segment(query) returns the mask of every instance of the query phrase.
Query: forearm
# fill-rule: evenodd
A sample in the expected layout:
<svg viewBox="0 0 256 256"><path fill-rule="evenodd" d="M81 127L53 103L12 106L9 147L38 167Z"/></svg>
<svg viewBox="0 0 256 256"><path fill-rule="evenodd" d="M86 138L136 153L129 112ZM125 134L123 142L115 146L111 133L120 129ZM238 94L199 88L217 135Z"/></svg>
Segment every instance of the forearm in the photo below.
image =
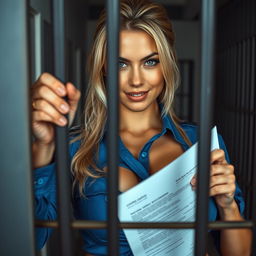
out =
<svg viewBox="0 0 256 256"><path fill-rule="evenodd" d="M47 144L41 144L37 142L33 142L32 149L32 157L33 169L37 168L50 164L52 160L54 153L55 147L55 143Z"/></svg>
<svg viewBox="0 0 256 256"><path fill-rule="evenodd" d="M226 256L241 256L241 255L245 256L250 255L251 245L252 233L250 229L223 229L225 230L221 230L221 255ZM225 209L219 209L221 220L226 221L242 221L244 220L240 213L237 205L235 201L234 201L231 206Z"/></svg>

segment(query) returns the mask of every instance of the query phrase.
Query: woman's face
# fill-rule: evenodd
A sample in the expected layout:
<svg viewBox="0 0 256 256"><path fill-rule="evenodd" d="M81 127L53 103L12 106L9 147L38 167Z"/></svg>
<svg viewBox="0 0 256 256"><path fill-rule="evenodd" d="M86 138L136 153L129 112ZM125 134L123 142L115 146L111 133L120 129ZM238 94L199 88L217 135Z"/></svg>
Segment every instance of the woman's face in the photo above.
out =
<svg viewBox="0 0 256 256"><path fill-rule="evenodd" d="M157 99L164 87L164 79L155 41L146 33L141 31L124 30L120 32L120 46L119 69L120 95L120 103L121 109L129 110L135 112L140 112L155 107L157 104Z"/></svg>

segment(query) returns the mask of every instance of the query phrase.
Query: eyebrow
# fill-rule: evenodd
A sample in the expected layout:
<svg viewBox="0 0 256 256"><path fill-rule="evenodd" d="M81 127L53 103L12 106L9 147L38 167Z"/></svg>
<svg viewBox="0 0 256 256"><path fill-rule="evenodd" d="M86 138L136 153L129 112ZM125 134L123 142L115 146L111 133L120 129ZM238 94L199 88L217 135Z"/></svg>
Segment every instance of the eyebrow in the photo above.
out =
<svg viewBox="0 0 256 256"><path fill-rule="evenodd" d="M149 59L151 57L152 57L156 55L158 55L158 53L156 52L154 52L142 58L140 61L143 61ZM127 62L129 62L131 61L127 59L122 57L119 57L119 60Z"/></svg>

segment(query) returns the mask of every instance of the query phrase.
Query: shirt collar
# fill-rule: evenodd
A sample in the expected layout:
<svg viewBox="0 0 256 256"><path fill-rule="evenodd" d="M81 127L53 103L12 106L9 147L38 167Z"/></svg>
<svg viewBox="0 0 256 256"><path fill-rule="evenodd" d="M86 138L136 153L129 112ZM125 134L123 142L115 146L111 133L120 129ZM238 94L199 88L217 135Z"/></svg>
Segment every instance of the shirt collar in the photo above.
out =
<svg viewBox="0 0 256 256"><path fill-rule="evenodd" d="M167 114L162 117L163 131L162 131L163 133L167 132L167 130L171 131L171 132L173 135L175 140L184 146L186 150L189 147L179 132L177 128L174 123L174 122L171 117Z"/></svg>
<svg viewBox="0 0 256 256"><path fill-rule="evenodd" d="M161 135L165 134L167 131L168 129L173 135L175 140L181 144L182 144L185 150L187 150L189 147L179 132L175 125L173 120L172 119L169 114L166 114L162 116L162 123L163 127L162 130ZM104 134L103 138L106 138L107 128L107 123L104 128ZM160 113L162 113L163 108L163 104L159 103Z"/></svg>

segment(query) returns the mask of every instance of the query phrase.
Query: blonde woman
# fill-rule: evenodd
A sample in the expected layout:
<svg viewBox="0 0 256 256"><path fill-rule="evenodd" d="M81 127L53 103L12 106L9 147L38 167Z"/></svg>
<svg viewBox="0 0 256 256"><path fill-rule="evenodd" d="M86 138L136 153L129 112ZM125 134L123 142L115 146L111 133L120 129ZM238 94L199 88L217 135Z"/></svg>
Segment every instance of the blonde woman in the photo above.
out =
<svg viewBox="0 0 256 256"><path fill-rule="evenodd" d="M121 18L119 72L120 84L119 88L120 106L120 139L119 188L120 192L126 191L159 170L179 156L193 144L197 141L196 134L196 127L188 124L181 124L175 115L172 106L175 91L179 83L179 74L174 47L174 33L170 22L163 7L148 1L134 0L121 1ZM77 219L96 220L106 220L106 213L107 205L106 198L107 192L105 175L108 171L106 164L106 110L107 106L105 76L107 75L106 58L106 16L103 12L98 23L89 64L89 86L84 114L85 123L71 136L70 149L70 154L72 158L72 164L71 168L74 180L74 214ZM33 144L33 161L35 173L36 219L56 219L56 200L55 165L53 157L55 148L54 137L54 125L64 126L72 123L80 96L80 92L71 83L63 84L50 74L45 73L41 75L33 87L32 97L33 101L32 124L35 140ZM233 166L229 164L227 152L223 141L220 136L220 145L223 150L215 150L211 156L210 207L210 220L243 220L241 214L244 208L244 204L240 189L236 186ZM249 255L250 249L251 234L249 230L223 230L219 232L212 232L216 246L222 255ZM84 243L83 249L86 255L107 255L107 235L105 230L81 230ZM120 231L120 255L133 255L123 232ZM41 248L51 232L47 229L37 229L37 245ZM191 186L195 186L196 181L195 177L191 182ZM69 121L63 116L68 113ZM62 98L67 95L67 102Z"/></svg>

